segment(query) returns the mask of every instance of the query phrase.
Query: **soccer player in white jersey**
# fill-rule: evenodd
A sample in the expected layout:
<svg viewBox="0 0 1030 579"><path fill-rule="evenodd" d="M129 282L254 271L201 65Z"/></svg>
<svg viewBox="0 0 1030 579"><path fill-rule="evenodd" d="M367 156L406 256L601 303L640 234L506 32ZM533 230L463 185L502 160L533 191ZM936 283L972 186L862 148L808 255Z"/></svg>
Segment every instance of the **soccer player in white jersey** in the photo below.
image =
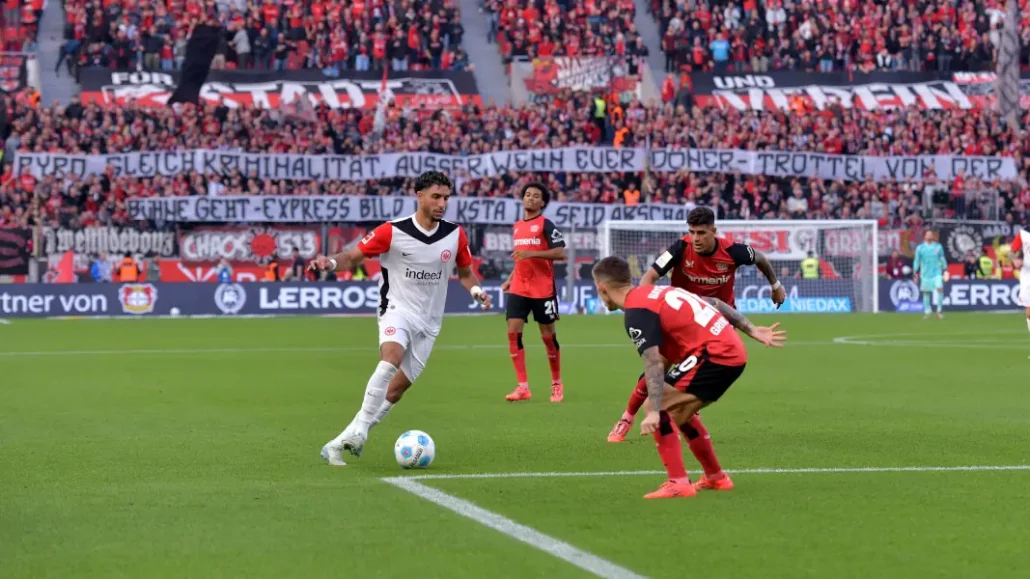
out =
<svg viewBox="0 0 1030 579"><path fill-rule="evenodd" d="M1030 251L1030 231L1024 228L1017 233L1010 247L1014 267L1019 271L1020 287L1020 298L1026 314L1028 329L1030 329L1030 260L1025 259L1028 251Z"/></svg>
<svg viewBox="0 0 1030 579"><path fill-rule="evenodd" d="M421 175L416 182L417 210L413 216L385 223L371 232L349 251L329 257L319 255L309 267L319 270L347 271L368 257L379 256L382 268L378 314L380 361L367 384L361 408L349 425L322 448L321 456L332 465L344 466L343 449L359 458L371 427L380 422L423 371L441 327L451 270L456 265L460 282L485 309L491 308L491 299L478 285L478 280L472 270L472 259L465 231L458 225L443 219L452 189L451 179L439 172L431 171Z"/></svg>

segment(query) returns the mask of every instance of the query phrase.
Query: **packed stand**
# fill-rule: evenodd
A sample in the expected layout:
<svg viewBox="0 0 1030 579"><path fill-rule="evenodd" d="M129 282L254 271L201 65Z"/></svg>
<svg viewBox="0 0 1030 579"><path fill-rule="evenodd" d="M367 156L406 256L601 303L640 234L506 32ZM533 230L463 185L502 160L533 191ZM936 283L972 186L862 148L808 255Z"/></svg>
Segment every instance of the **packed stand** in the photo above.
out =
<svg viewBox="0 0 1030 579"><path fill-rule="evenodd" d="M645 42L636 29L634 22L636 8L634 0L486 0L482 5L488 19L489 41L497 43L506 62L516 59L528 59L551 56L645 56L649 53Z"/></svg>
<svg viewBox="0 0 1030 579"><path fill-rule="evenodd" d="M675 104L647 107L635 102L623 106L613 102L600 119L590 99L566 94L546 105L522 108L466 107L461 110L390 109L386 132L380 137L373 135L373 111L318 108L319 123L285 121L274 110L230 109L209 104L202 109L189 106L179 115L172 109L84 105L37 109L9 99L13 121L5 146L8 159L19 151L99 154L145 150L212 149L275 153L330 154L368 154L395 151L419 151L458 154L580 145L642 146L647 138L653 146L798 151L867 155L955 154L1013 156L1023 177L1019 181L985 183L964 175L951 182L892 183L830 181L696 173L507 175L485 180L458 180L462 196L507 196L525 180L539 178L551 182L560 200L609 203L694 202L718 205L726 218L877 218L887 225L903 222L912 214L922 213L927 195L937 203L939 215L971 218L1007 218L1026 224L1030 205L1030 178L1024 158L1030 154L1030 136L1016 137L990 110L864 110L835 107L813 114L786 111L688 110ZM259 181L240 174L220 176L195 173L150 179L96 175L80 180L13 176L9 165L0 186L0 224L23 224L32 218L83 223L126 221L124 198L138 196L316 194L388 195L412 192L412 181L320 182ZM1030 112L1025 112L1022 123L1030 123Z"/></svg>
<svg viewBox="0 0 1030 579"><path fill-rule="evenodd" d="M667 71L765 72L773 70L797 70L810 72L861 71L992 71L1004 24L1005 0L940 0L832 1L736 0L651 0L650 9L659 22ZM1027 0L1021 0L1023 19L1019 24L1022 43L1021 64L1030 63L1030 7Z"/></svg>
<svg viewBox="0 0 1030 579"><path fill-rule="evenodd" d="M463 32L457 0L398 0L390 3L382 0L225 0L183 1L142 0L130 3L106 2L102 6L86 0L65 0L65 40L58 68L91 67L174 71L182 68L190 29L198 23L222 25L225 30L212 65L216 69L291 70L309 68L336 70L426 70L430 69L465 70L471 65L461 45Z"/></svg>
<svg viewBox="0 0 1030 579"><path fill-rule="evenodd" d="M0 50L16 52L35 52L39 26L43 12L44 0L4 0L0 24Z"/></svg>

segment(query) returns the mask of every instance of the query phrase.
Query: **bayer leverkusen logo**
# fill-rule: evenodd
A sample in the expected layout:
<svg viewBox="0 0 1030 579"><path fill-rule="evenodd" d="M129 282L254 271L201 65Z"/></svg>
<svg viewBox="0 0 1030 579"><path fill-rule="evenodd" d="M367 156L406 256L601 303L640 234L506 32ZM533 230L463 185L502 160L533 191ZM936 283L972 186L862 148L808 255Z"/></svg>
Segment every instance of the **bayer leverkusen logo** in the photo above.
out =
<svg viewBox="0 0 1030 579"><path fill-rule="evenodd" d="M151 284L124 284L119 289L118 296L124 313L139 315L145 314L153 312L158 296L158 292L155 286Z"/></svg>

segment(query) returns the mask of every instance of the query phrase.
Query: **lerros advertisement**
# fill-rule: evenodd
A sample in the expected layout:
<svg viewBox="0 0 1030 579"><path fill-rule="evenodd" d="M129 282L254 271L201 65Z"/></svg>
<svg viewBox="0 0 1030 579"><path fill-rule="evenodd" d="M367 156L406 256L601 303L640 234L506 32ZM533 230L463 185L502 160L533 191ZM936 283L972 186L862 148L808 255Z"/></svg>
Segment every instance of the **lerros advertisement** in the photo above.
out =
<svg viewBox="0 0 1030 579"><path fill-rule="evenodd" d="M35 317L126 317L169 316L175 308L180 315L218 316L270 315L375 314L379 303L378 283L364 281L341 283L154 283L115 284L24 284L0 286L0 318ZM791 281L784 284L788 292L788 302L778 312L840 313L852 311L853 295L843 295L840 286L831 281ZM560 306L563 312L585 311L597 301L597 293L591 281L577 281L570 296L563 280L558 280ZM740 284L737 288L738 307L747 313L776 312L770 298L767 284ZM450 281L445 311L450 314L482 312L458 281ZM507 297L496 283L485 283L481 286L493 299L495 313L503 313Z"/></svg>
<svg viewBox="0 0 1030 579"><path fill-rule="evenodd" d="M1023 309L1020 298L1020 281L1015 279L1002 280L956 280L945 283L943 294L944 300L944 311L1018 311ZM904 280L881 280L879 286L879 305L881 311L904 313L923 313L922 298L918 284L908 278Z"/></svg>

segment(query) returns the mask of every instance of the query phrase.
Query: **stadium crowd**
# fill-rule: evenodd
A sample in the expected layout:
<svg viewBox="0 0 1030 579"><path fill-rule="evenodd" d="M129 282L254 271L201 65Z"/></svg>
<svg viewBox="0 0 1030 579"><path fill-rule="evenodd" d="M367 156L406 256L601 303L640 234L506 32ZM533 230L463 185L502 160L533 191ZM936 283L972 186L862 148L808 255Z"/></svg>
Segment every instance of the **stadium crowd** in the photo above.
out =
<svg viewBox="0 0 1030 579"><path fill-rule="evenodd" d="M785 69L816 72L893 70L918 71L979 71L992 69L1004 22L1004 0L847 1L843 2L772 0L651 0L650 9L659 21L667 70L762 72ZM1021 61L1026 65L1030 59L1030 25L1027 19L1026 0L1022 0L1024 19L1019 23L1023 50Z"/></svg>
<svg viewBox="0 0 1030 579"><path fill-rule="evenodd" d="M104 2L101 6L88 0L65 0L65 41L57 70L65 63L71 73L75 66L169 71L181 69L185 56L186 42L190 29L198 23L219 23L225 27L213 64L213 68L289 70L307 68L346 70L380 70L388 66L394 70L425 69L465 70L472 65L461 45L463 32L457 0L416 1L412 0L316 0L308 3L294 0L188 0L182 3L147 0L136 2Z"/></svg>
<svg viewBox="0 0 1030 579"><path fill-rule="evenodd" d="M471 64L461 44L464 32L457 0L316 0L211 0L115 2L94 3L88 0L65 0L66 25L62 61L72 66L176 70L182 67L188 30L198 22L220 22L227 29L218 50L214 67L272 69L324 68L346 70L467 69ZM658 22L667 71L765 72L773 69L827 72L848 70L963 71L989 70L993 65L1004 22L1004 1L943 0L862 2L795 2L780 0L650 0L649 9ZM636 9L634 0L482 0L480 5L488 20L488 40L497 42L505 59L541 56L647 56L648 49L635 24ZM1020 22L1024 64L1030 63L1030 21ZM36 13L31 9L13 13L31 30Z"/></svg>
<svg viewBox="0 0 1030 579"><path fill-rule="evenodd" d="M572 2L564 0L486 0L482 3L489 25L488 40L497 42L505 60L551 56L648 56L648 50L645 41L636 29L634 22L636 8L634 0L586 0L582 2Z"/></svg>
<svg viewBox="0 0 1030 579"><path fill-rule="evenodd" d="M4 145L7 156L22 151L92 154L201 148L255 152L323 154L364 154L397 151L425 151L454 154L597 144L667 146L822 152L873 155L948 154L1012 156L1017 161L1022 181L984 183L965 175L947 184L936 181L889 183L831 181L697 173L504 175L491 180L459 180L460 195L505 196L525 179L542 178L551 182L560 200L614 203L695 201L718 205L723 216L737 218L878 218L885 224L899 223L923 209L924 196L935 192L943 213L969 218L1006 217L1023 224L1030 216L1030 177L1023 159L1030 151L1030 139L1016 137L988 110L859 110L835 106L813 114L785 111L687 110L672 103L648 107L635 102L623 106L612 103L600 123L589 97L564 94L543 107L507 108L468 106L461 110L437 111L392 108L385 133L379 138L372 131L372 111L318 108L319 123L279 119L276 111L189 105L178 114L173 109L83 104L36 108L22 101L10 101L11 132ZM117 223L126 220L123 199L135 196L213 194L354 194L387 195L410 191L412 183L399 180L355 182L263 182L243 175L215 176L196 173L151 179L91 175L84 180L14 176L9 165L0 185L0 224L22 224L33 218Z"/></svg>

